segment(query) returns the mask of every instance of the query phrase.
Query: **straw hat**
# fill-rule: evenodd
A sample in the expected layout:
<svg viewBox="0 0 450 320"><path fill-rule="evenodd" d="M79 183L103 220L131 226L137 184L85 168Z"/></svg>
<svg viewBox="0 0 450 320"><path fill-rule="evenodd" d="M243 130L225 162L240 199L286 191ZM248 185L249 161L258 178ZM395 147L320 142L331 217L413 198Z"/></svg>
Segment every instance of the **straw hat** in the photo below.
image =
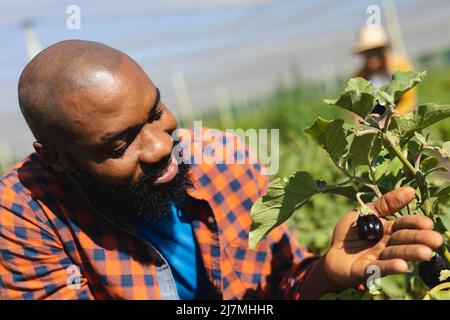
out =
<svg viewBox="0 0 450 320"><path fill-rule="evenodd" d="M364 26L359 32L357 42L353 50L354 53L361 53L368 50L377 48L388 47L389 45L389 41L385 32L382 27L373 27L369 28Z"/></svg>

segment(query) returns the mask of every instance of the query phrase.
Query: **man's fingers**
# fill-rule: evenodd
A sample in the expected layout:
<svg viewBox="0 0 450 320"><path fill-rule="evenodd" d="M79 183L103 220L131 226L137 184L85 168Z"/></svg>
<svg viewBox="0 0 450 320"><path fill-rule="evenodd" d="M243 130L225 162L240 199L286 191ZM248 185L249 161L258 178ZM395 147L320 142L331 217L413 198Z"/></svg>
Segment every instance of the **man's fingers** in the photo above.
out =
<svg viewBox="0 0 450 320"><path fill-rule="evenodd" d="M381 260L398 259L402 259L408 261L427 261L431 259L433 255L432 249L427 246L419 244L415 244L411 245L403 245L389 246L384 249L381 253L379 257Z"/></svg>
<svg viewBox="0 0 450 320"><path fill-rule="evenodd" d="M412 215L410 216L404 216L397 219L395 221L392 226L392 232L394 232L403 229L415 229L432 230L434 225L433 221L429 218L425 216L417 215Z"/></svg>
<svg viewBox="0 0 450 320"><path fill-rule="evenodd" d="M440 247L443 242L443 238L438 232L430 230L411 230L403 229L393 233L388 243L388 246L405 245L417 244L421 244L434 249Z"/></svg>
<svg viewBox="0 0 450 320"><path fill-rule="evenodd" d="M389 260L380 260L375 263L374 264L380 268L381 276L385 276L395 274L404 273L408 272L408 265L406 261L402 259L391 259Z"/></svg>
<svg viewBox="0 0 450 320"><path fill-rule="evenodd" d="M374 202L368 205L375 209L380 217L384 217L392 214L400 210L413 200L415 197L415 190L410 187L402 187L387 193L380 198L374 201Z"/></svg>

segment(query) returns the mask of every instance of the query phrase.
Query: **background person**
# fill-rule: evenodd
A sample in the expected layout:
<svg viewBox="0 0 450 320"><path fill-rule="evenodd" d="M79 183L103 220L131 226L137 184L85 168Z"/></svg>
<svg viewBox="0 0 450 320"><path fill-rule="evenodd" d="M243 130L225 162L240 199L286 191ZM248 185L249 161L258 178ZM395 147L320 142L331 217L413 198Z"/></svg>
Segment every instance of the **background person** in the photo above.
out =
<svg viewBox="0 0 450 320"><path fill-rule="evenodd" d="M363 58L363 64L360 69L356 72L355 77L361 77L372 82L373 86L380 87L390 81L393 73L398 70L406 71L407 70L412 70L412 65L407 57L392 53L391 46L385 31L381 28L372 28L364 27L359 32L358 38L355 46L353 52ZM413 110L417 103L416 89L414 88L403 95L396 104L396 109L400 114L404 114ZM382 114L384 111L384 106L378 106L374 109L374 113Z"/></svg>

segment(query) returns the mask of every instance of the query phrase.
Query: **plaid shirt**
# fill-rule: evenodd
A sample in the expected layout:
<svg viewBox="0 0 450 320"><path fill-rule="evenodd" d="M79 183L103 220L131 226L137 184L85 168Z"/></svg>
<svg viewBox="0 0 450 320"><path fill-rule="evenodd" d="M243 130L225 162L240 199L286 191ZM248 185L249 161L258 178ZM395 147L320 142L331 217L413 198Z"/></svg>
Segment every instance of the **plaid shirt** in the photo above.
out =
<svg viewBox="0 0 450 320"><path fill-rule="evenodd" d="M15 166L12 170L0 179L0 299L165 299L164 290L167 286L157 275L162 268L170 269L165 260L151 244L140 238L132 225L118 224L92 210L83 194L72 181L43 166L37 154L33 153ZM253 250L248 250L248 236L251 224L250 210L253 203L264 191L268 181L261 173L261 165L244 160L245 164L193 164L190 170L195 187L190 189L186 207L201 253L208 277L220 299L298 299L302 280L313 265L316 258L302 248L286 225L276 228ZM245 146L245 154L234 154L248 160L251 151ZM205 148L205 141L191 140L191 144ZM74 276L78 276L78 286L74 286ZM222 144L231 143L228 138L223 140Z"/></svg>

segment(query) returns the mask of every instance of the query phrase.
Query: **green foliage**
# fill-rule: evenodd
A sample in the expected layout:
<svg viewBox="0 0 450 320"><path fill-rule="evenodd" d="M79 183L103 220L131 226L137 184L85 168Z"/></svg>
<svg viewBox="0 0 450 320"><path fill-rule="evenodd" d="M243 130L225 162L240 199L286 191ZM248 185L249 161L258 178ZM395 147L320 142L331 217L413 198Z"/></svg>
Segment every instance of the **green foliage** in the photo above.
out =
<svg viewBox="0 0 450 320"><path fill-rule="evenodd" d="M446 171L440 164L440 159L427 152L432 150L444 157L448 154L448 143L442 143L433 147L422 133L424 129L450 117L450 105L426 104L419 106L415 111L405 115L396 115L395 110L395 102L406 92L422 81L426 73L397 71L389 83L379 89L372 87L368 81L360 78L350 79L343 94L337 99L324 102L357 114L361 119L349 126L341 119L326 120L320 117L310 126L303 131L327 153L332 163L347 180L337 184L315 180L311 174L304 171L298 172L286 180L278 178L269 185L267 195L257 200L252 209L252 223L249 245L251 249L275 227L285 222L295 212L306 205L314 195L332 192L352 198L353 192L358 191L362 194L372 194L372 198L399 187L407 185L417 188L418 200L412 206L412 212L420 212L439 222L444 213L442 200L450 196L446 187L436 192L438 184L433 184L432 173ZM450 241L447 237L446 242L438 251L450 264ZM332 298L364 298L353 291L346 291ZM383 291L374 293L374 297L391 297L397 294L389 294L389 280ZM376 104L385 105L387 110L381 116L371 113ZM436 230L447 236L449 233L444 222L436 224ZM433 292L432 298L446 297L446 288ZM399 283L391 285L391 289L400 289ZM363 208L367 208L361 198L357 197ZM434 198L430 196L434 192Z"/></svg>
<svg viewBox="0 0 450 320"><path fill-rule="evenodd" d="M274 95L244 106L240 105L233 107L235 118L234 127L246 129L251 128L280 128L280 169L276 177L289 177L294 172L300 169L310 173L312 177L319 177L331 184L339 184L342 180L342 173L333 165L326 152L304 132L319 117L326 119L342 119L347 123L353 122L346 109L331 107L319 100L326 96L325 91L306 82L300 82L291 87L281 87ZM355 194L357 186L353 185L348 197L338 196L334 193L326 193L314 197L293 214L287 223L302 245L312 252L319 254L324 253L328 248L334 226L343 215L355 207ZM423 103L432 102L444 104L450 101L450 68L442 68L428 72L427 78L418 87L419 100ZM427 290L414 273L406 275L390 276L382 279L381 286L387 283L388 293L383 293L383 299L421 299ZM391 190L399 178L397 173L404 167L397 157L392 159L388 152L381 152L375 158L377 179L383 178L383 192ZM430 134L428 138L429 147L425 152L439 158L441 152L435 148L447 150L440 141L450 141L450 118L436 123L427 129ZM428 179L432 179L436 187L431 197L436 200L440 211L445 212L449 199L446 187L450 187L447 174L438 172L430 175ZM225 129L221 124L216 113L212 113L204 118L204 125ZM355 163L356 171L367 174L367 165ZM446 226L450 227L450 214L440 216ZM408 143L408 149L412 150L409 145L421 146L414 136ZM353 136L349 135L347 139L352 142ZM389 288L399 288L391 291ZM409 213L405 208L404 213Z"/></svg>
<svg viewBox="0 0 450 320"><path fill-rule="evenodd" d="M253 222L249 240L249 246L252 250L261 239L262 239L272 230L286 221L291 216L293 212L297 210L313 196L321 191L323 187L323 183L319 181L315 181L308 172L298 172L285 181L277 178L270 182L267 194L255 202L252 208L252 218Z"/></svg>
<svg viewBox="0 0 450 320"><path fill-rule="evenodd" d="M381 105L394 104L402 95L422 81L426 77L426 72L402 71L396 71L392 77L392 81L388 83L380 88L378 96L378 100Z"/></svg>
<svg viewBox="0 0 450 320"><path fill-rule="evenodd" d="M375 92L375 88L370 85L370 82L365 80L361 78L354 78L349 81L344 93L337 99L331 100L324 100L324 102L328 104L337 106L347 110L356 114L364 118L369 114L375 105L375 100L373 94Z"/></svg>
<svg viewBox="0 0 450 320"><path fill-rule="evenodd" d="M345 153L347 144L346 139L346 135L343 127L344 121L342 120L335 120L331 121L325 120L319 117L313 125L305 130L305 133L309 135L316 142L323 148L325 149L332 158L336 159L340 157Z"/></svg>
<svg viewBox="0 0 450 320"><path fill-rule="evenodd" d="M424 104L426 105L420 105L417 109L410 113L393 118L389 129L399 140L401 145L404 145L416 132L420 132L438 122L450 117L450 105Z"/></svg>

